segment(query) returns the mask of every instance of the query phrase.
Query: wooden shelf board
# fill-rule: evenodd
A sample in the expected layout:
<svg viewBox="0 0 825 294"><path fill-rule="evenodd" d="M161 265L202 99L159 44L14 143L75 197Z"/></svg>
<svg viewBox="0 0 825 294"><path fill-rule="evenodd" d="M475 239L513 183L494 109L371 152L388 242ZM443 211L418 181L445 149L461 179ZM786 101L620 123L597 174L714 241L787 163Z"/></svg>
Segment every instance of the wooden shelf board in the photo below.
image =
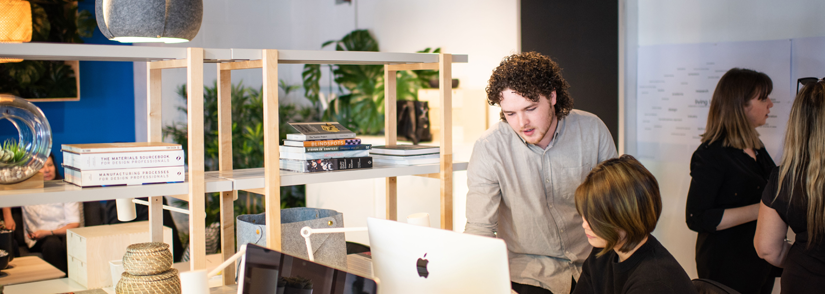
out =
<svg viewBox="0 0 825 294"><path fill-rule="evenodd" d="M45 188L0 191L0 202L5 206L19 206L40 204L74 202L98 201L115 199L188 194L188 182L161 184L83 188L58 180L45 182ZM216 172L209 172L205 174L206 192L232 191L233 185L231 180L220 178Z"/></svg>
<svg viewBox="0 0 825 294"><path fill-rule="evenodd" d="M439 164L416 165L383 165L379 164L372 168L339 171L308 173L298 173L281 170L281 186L286 186L355 180L403 176L438 173L439 171ZM248 190L264 188L265 181L263 168L256 168L252 169L247 169L222 172L219 176L234 181L234 190ZM466 170L467 166L466 162L453 163L453 171L459 171Z"/></svg>
<svg viewBox="0 0 825 294"><path fill-rule="evenodd" d="M97 45L47 43L0 43L0 57L20 58L30 60L73 60L96 61L151 61L171 59L186 59L186 47L180 47ZM308 50L279 50L279 63L318 64L372 64L405 63L429 63L438 62L438 54L409 53L367 52L355 52ZM206 62L236 61L245 60L260 60L262 49L222 49L204 48L204 58ZM468 63L468 56L464 54L453 55L453 63Z"/></svg>
<svg viewBox="0 0 825 294"><path fill-rule="evenodd" d="M377 64L400 63L438 63L439 54L407 53L373 52L331 51L309 50L279 50L279 63L298 64ZM232 49L232 59L239 60L260 60L263 52L259 49ZM468 56L465 54L457 54L453 56L453 63L468 63Z"/></svg>
<svg viewBox="0 0 825 294"><path fill-rule="evenodd" d="M145 185L82 188L59 180L46 182L43 188L0 191L0 202L5 206L19 206L40 204L74 202L98 201L115 199L188 194L188 182ZM416 175L439 173L439 164L415 165L387 165L377 164L374 168L314 173L300 173L281 171L281 186L286 186L366 179ZM206 193L237 190L256 189L264 188L264 168L252 168L225 172L213 171L205 173ZM467 162L458 162L453 164L453 171L467 170Z"/></svg>
<svg viewBox="0 0 825 294"><path fill-rule="evenodd" d="M186 48L170 47L131 46L107 45L64 44L59 43L0 43L0 55L7 57L21 58L29 60L75 60L98 61L144 61L168 59L181 59L186 58Z"/></svg>

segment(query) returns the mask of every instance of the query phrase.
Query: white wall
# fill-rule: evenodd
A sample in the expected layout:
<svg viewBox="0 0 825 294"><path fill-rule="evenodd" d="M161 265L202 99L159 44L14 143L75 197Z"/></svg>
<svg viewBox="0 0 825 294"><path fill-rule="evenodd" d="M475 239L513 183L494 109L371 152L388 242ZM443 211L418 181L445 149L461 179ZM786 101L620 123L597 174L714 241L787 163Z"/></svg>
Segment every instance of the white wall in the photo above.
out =
<svg viewBox="0 0 825 294"><path fill-rule="evenodd" d="M817 0L781 1L759 0L731 0L725 1L703 0L682 0L666 1L644 0L625 1L629 10L625 12L627 22L624 27L637 29L623 32L628 41L625 58L625 112L627 119L625 127L626 153L635 154L635 96L636 82L635 77L636 47L649 45L771 40L818 36L825 36L825 19L820 16L825 10L825 2ZM697 277L694 258L696 234L688 229L684 221L685 201L690 181L689 170L689 160L693 150L681 150L683 157L670 162L650 161L643 162L658 179L662 192L664 209L658 227L654 233L679 261L692 278Z"/></svg>
<svg viewBox="0 0 825 294"><path fill-rule="evenodd" d="M438 1L432 0L406 1L353 0L354 4L334 4L335 0L246 0L242 1L220 0L205 0L202 26L197 36L189 43L166 45L151 44L142 46L165 46L219 48L260 48L304 50L321 50L320 45L326 41L339 39L354 29L369 29L377 40L382 52L413 52L429 47L442 47L443 52L469 55L469 64L454 64L453 76L460 79L462 88L483 89L492 70L504 56L518 51L517 0L495 1ZM175 108L181 103L174 89L185 82L185 69L163 71L163 124L186 120ZM145 64L135 62L136 140L145 140L146 84ZM289 84L301 84L302 65L280 65L278 76ZM259 88L261 83L260 70L233 71L233 84L243 80L244 84ZM216 75L215 64L206 64L203 84L212 85ZM302 100L299 92L285 100L290 101ZM322 87L329 86L328 79L323 78Z"/></svg>

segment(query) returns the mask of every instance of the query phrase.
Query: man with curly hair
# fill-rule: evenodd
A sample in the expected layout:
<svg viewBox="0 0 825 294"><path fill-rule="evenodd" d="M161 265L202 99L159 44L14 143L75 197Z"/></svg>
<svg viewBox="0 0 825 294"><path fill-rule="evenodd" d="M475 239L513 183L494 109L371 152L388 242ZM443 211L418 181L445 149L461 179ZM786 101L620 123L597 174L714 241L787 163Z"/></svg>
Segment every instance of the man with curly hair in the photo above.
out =
<svg viewBox="0 0 825 294"><path fill-rule="evenodd" d="M605 124L596 116L587 112L572 109L573 102L567 91L569 86L562 76L560 67L548 57L533 52L507 56L493 72L486 89L488 104L501 106L501 121L487 130L475 144L468 168L467 223L465 233L503 238L507 244L512 288L520 294L537 293L570 293L581 273L583 263L592 249L582 228L582 219L575 207L574 192L592 168L603 161L617 156L614 142Z"/></svg>

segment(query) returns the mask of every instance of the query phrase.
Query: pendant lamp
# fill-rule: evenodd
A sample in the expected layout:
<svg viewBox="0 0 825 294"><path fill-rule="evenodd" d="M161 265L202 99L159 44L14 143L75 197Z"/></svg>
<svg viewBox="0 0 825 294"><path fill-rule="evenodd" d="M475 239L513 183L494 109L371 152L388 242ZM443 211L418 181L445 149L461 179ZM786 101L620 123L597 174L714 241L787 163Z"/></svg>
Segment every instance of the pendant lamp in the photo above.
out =
<svg viewBox="0 0 825 294"><path fill-rule="evenodd" d="M18 0L0 0L0 43L15 43L30 42L32 37L32 23L31 6L28 1ZM19 62L23 60L20 59L0 58L0 63Z"/></svg>
<svg viewBox="0 0 825 294"><path fill-rule="evenodd" d="M101 31L108 39L125 43L153 42L174 43L188 42L196 36L201 25L203 13L203 0L95 0L95 7L96 20Z"/></svg>

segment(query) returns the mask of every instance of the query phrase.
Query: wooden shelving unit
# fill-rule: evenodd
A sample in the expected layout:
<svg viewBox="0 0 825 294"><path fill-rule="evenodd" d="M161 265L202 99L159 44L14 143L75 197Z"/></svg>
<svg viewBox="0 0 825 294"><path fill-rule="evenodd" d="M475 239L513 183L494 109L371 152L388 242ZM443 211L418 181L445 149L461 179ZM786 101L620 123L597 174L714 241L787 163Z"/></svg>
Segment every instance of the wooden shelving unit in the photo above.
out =
<svg viewBox="0 0 825 294"><path fill-rule="evenodd" d="M150 197L150 232L154 241L162 241L161 196L171 196L189 201L191 269L206 269L204 228L205 208L205 193L221 192L222 251L225 259L235 252L233 203L239 189L264 193L267 205L267 243L270 248L280 249L280 186L294 185L375 178L387 178L387 216L394 221L397 217L397 176L416 175L441 179L441 228L452 229L452 172L466 169L467 163L453 163L451 129L451 63L465 63L469 58L465 55L368 52L317 51L256 49L216 49L36 43L0 44L0 56L37 60L131 61L146 61L148 77L147 118L149 141L161 141L161 86L163 69L187 68L189 145L187 154L189 170L186 183L118 187L82 188L59 182L49 182L44 188L8 191L0 191L0 202L5 206L14 206L61 202L91 201L135 197ZM385 140L387 145L396 145L396 72L404 70L439 70L441 108L437 114L443 123L438 139L441 149L441 164L406 166L391 166L377 165L371 169L305 174L279 171L278 130L278 88L277 67L279 63L290 64L380 64L385 66ZM265 153L264 168L239 170L232 170L230 98L231 70L261 68L263 77ZM203 111L203 63L218 63L220 171L204 172ZM233 284L234 268L224 270L224 284Z"/></svg>

